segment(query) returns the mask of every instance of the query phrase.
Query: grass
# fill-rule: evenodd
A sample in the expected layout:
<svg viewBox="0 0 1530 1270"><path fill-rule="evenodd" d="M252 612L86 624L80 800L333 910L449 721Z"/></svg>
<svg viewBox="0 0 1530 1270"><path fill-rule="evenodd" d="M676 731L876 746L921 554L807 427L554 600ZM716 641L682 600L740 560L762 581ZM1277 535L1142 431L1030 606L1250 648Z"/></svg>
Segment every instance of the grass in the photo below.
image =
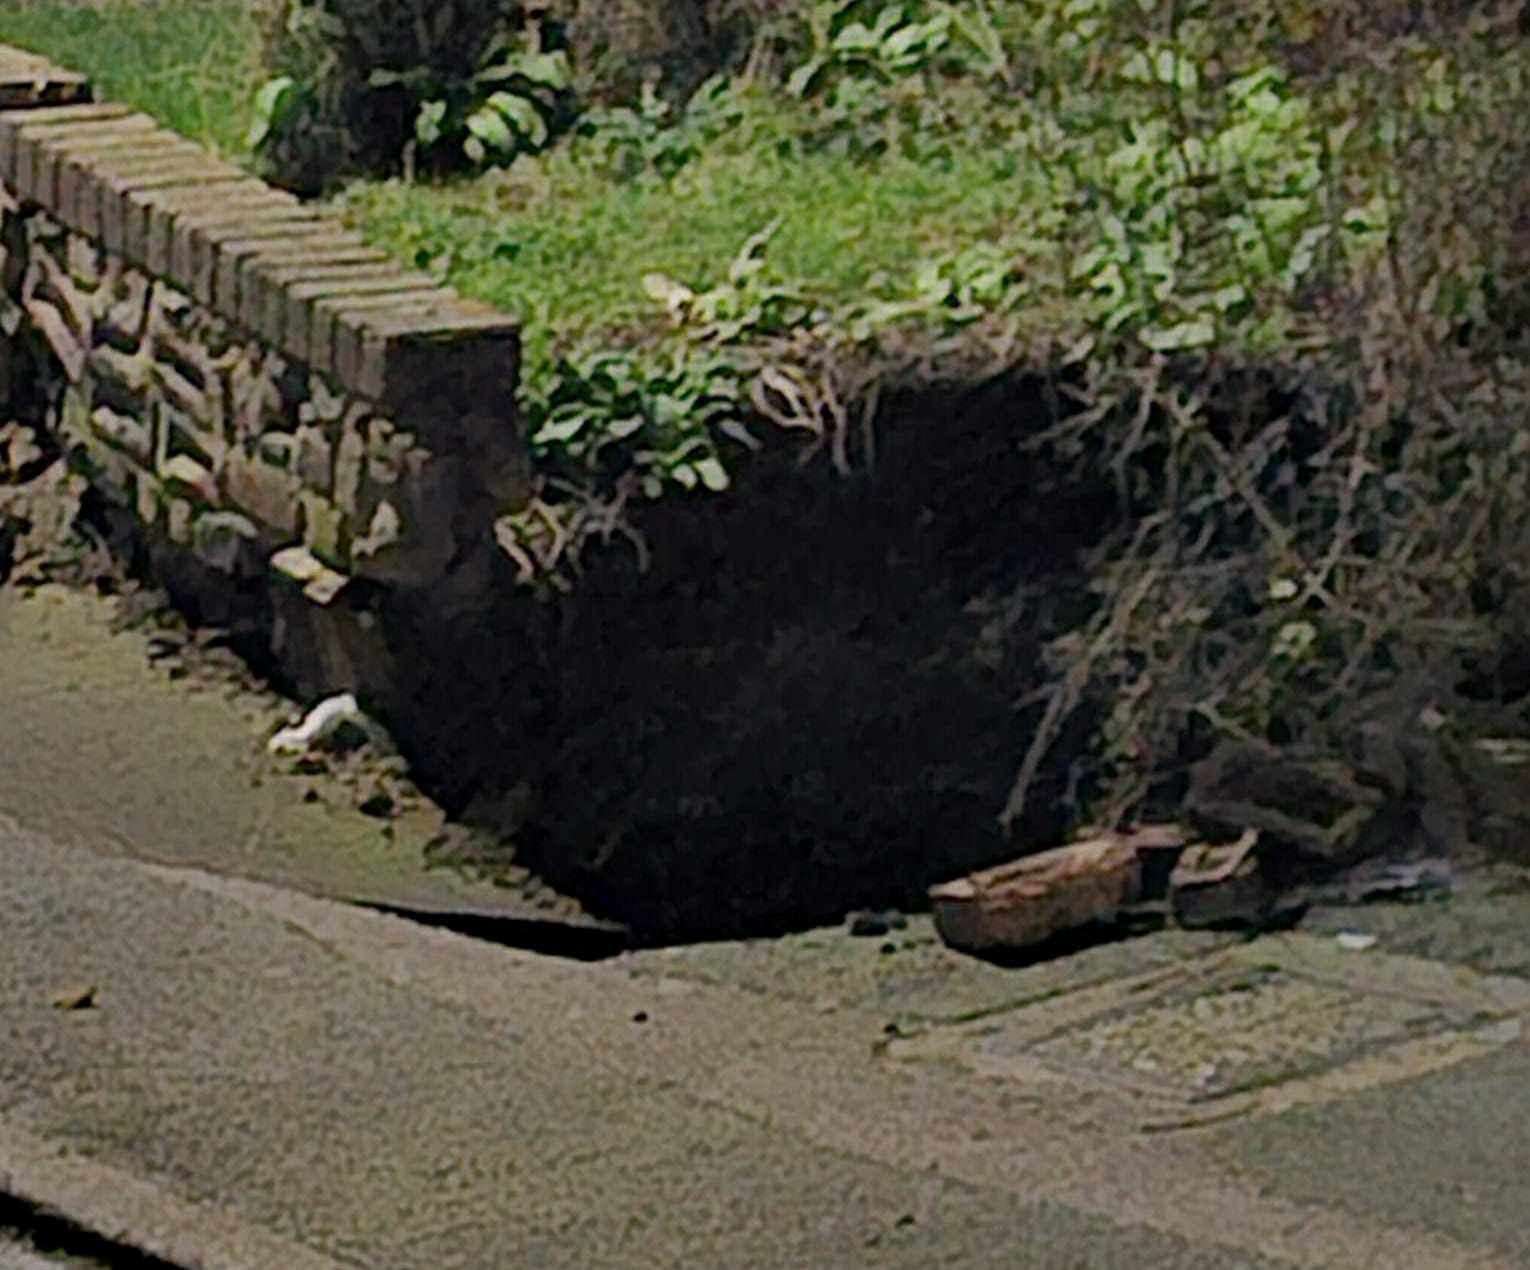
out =
<svg viewBox="0 0 1530 1270"><path fill-rule="evenodd" d="M1046 92L999 87L979 68L929 80L914 108L950 95L943 115L950 145L930 147L922 124L911 128L922 149L916 158L894 148L869 161L803 142L838 107L804 104L761 84L741 87L742 121L700 142L672 118L659 131L691 147L690 159L670 180L615 172L601 138L567 138L548 152L481 175L436 182L370 181L351 185L338 204L364 235L408 264L437 271L460 290L522 317L530 360L586 336L616 342L660 324L660 309L644 289L643 276L659 272L698 290L723 282L740 247L767 224L779 223L766 253L766 274L834 311L859 298L908 302L921 266L945 268L968 249L1004 251L1036 280L1005 278L986 300L1038 312L1052 301L1087 322L1099 295L1117 289L1118 322L1180 329L1217 287L1241 281L1245 266L1226 231L1164 273L1148 274L1144 260L1182 249L1175 239L1184 200L1155 184L1155 174L1175 153L1114 148L1171 115L1160 87L1109 82L1100 93L1077 84L1082 45L1062 27L1045 32L1040 46L1021 38L1035 3L1007 0L991 9L1011 59L1032 61ZM103 96L129 102L227 155L242 156L256 83L258 34L250 0L0 0L0 40L24 45L93 75ZM1242 139L1249 181L1230 170L1223 177L1229 209L1288 193L1297 127ZM1063 282L1041 306L1038 251L1058 263L1093 258L1096 276ZM1099 262L1102 242L1120 257L1118 266ZM947 311L938 304L920 311L939 324ZM1056 163L1059 136L1072 157ZM1065 16L1079 6L1040 5ZM1111 231L1117 213L1134 227ZM1266 56L1250 47L1250 65Z"/></svg>
<svg viewBox="0 0 1530 1270"><path fill-rule="evenodd" d="M64 0L0 0L0 42L33 50L66 67L86 73L94 80L99 97L126 102L156 117L167 126L225 155L242 154L256 74L256 33L250 0L96 0L92 3L69 3Z"/></svg>
<svg viewBox="0 0 1530 1270"><path fill-rule="evenodd" d="M436 264L464 292L524 316L530 324L562 333L622 329L656 312L640 281L645 274L658 271L698 289L718 284L746 239L779 218L767 255L770 274L827 301L849 298L892 275L901 280L920 258L1003 235L1042 196L1042 182L1003 154L965 153L940 166L894 157L868 167L829 153L794 156L719 151L705 153L668 184L612 182L561 153L520 161L509 173L433 186L386 182L355 185L344 198L348 213L374 242L416 265Z"/></svg>

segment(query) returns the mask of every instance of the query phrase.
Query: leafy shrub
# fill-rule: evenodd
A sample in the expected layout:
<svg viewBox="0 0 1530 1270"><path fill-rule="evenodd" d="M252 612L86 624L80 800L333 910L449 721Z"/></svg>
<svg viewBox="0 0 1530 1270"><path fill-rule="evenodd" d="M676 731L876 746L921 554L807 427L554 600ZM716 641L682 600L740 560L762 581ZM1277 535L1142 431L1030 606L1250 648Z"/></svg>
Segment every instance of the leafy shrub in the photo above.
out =
<svg viewBox="0 0 1530 1270"><path fill-rule="evenodd" d="M572 122L571 70L558 25L523 5L493 0L449 0L428 6L419 0L286 0L274 4L267 20L266 63L275 73L259 91L249 141L277 180L306 191L322 188L343 175L384 171L437 171L511 161L516 155L541 149Z"/></svg>
<svg viewBox="0 0 1530 1270"><path fill-rule="evenodd" d="M682 108L678 108L659 94L651 82L644 82L635 106L598 107L583 113L577 126L579 156L616 180L633 180L645 176L667 181L700 155L704 148L743 122L748 110L737 86L725 77L715 76L699 87Z"/></svg>
<svg viewBox="0 0 1530 1270"><path fill-rule="evenodd" d="M261 0L266 81L258 96L249 139L275 179L308 192L326 188L344 176L503 163L543 147L573 124L579 103L597 109L620 108L652 123L658 98L675 107L718 72L743 69L758 42L789 29L790 0L551 0L547 3L483 0ZM611 125L632 135L632 122L620 116Z"/></svg>
<svg viewBox="0 0 1530 1270"><path fill-rule="evenodd" d="M1088 620L1054 640L1051 684L1031 717L1035 731L1004 816L1013 824L1066 720L1091 710L1102 719L1086 769L1094 816L1117 821L1155 798L1171 806L1187 761L1222 736L1260 751L1352 756L1366 727L1445 738L1485 725L1523 727L1461 697L1462 677L1501 656L1500 623L1525 597L1530 466L1521 423L1530 375L1521 327L1493 302L1527 265L1519 211L1529 156L1518 118L1530 103L1530 50L1501 44L1519 8L1411 19L1377 42L1376 14L1350 10L1364 41L1333 52L1319 98L1272 65L1229 75L1211 71L1229 34L1192 3L1178 29L1092 51L1094 82L1074 81L1075 115L1131 103L1130 81L1163 95L1166 108L1128 128L1126 144L1110 151L1058 147L1099 241L1073 268L1096 292L1097 329L1081 350L1071 393L1084 408L1036 440L1043 498L1083 470L1115 473L1124 515L1085 561L1098 602ZM1280 6L1248 6L1238 20L1274 26Z"/></svg>

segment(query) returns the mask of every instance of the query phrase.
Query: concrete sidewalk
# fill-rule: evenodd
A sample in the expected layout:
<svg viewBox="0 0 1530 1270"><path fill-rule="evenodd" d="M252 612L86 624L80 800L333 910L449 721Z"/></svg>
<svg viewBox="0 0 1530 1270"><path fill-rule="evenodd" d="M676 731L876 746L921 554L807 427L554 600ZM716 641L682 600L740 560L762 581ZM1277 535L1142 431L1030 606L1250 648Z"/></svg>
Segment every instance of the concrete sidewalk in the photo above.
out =
<svg viewBox="0 0 1530 1270"><path fill-rule="evenodd" d="M1233 1128L1151 1133L1121 1110L1140 1095L967 1060L969 1018L886 1034L891 1000L803 1000L790 989L762 991L740 967L775 956L768 944L643 954L592 965L557 962L255 883L101 857L9 826L0 832L0 1184L182 1265L261 1267L812 1266L1449 1267L1526 1265L1526 1142L1516 1129L1530 1100L1530 1053L1510 1024L1529 1003L1513 982L1451 971L1478 1037L1407 1080L1361 1075L1347 1088L1276 1115L1249 1111ZM1055 967L1026 972L986 968L966 990L989 995L1004 975L1012 998L976 1012L991 1019L1023 1017L1026 994L1054 992ZM1124 944L1074 964L1071 979L1118 983ZM1229 951L1185 946L1152 952L1159 978ZM1421 1207L1416 1192L1471 1195L1473 1218L1447 1200ZM1040 1002L1065 1029L1076 993ZM60 1010L56 998L94 988L92 1008Z"/></svg>

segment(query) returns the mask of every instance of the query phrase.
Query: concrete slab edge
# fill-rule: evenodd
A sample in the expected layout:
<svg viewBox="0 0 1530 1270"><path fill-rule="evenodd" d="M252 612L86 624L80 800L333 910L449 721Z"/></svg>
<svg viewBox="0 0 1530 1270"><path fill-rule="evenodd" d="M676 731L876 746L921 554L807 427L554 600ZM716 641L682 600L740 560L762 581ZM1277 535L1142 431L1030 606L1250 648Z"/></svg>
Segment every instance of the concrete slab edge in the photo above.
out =
<svg viewBox="0 0 1530 1270"><path fill-rule="evenodd" d="M57 1216L110 1243L191 1270L354 1270L358 1263L337 1261L308 1247L252 1225L223 1210L191 1202L154 1183L104 1163L71 1153L66 1144L41 1137L0 1115L0 1194L7 1194L44 1213Z"/></svg>

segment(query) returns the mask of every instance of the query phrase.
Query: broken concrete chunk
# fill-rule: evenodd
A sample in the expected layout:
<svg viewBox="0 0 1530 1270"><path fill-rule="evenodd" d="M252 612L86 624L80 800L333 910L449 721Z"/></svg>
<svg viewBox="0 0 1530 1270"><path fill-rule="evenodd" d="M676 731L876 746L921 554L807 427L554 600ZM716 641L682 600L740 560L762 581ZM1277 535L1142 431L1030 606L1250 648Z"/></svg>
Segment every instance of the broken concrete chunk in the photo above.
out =
<svg viewBox="0 0 1530 1270"><path fill-rule="evenodd" d="M64 1011L79 1011L93 1009L97 1004L98 990L95 985L80 984L68 987L54 994L51 999L52 1008Z"/></svg>
<svg viewBox="0 0 1530 1270"><path fill-rule="evenodd" d="M346 728L357 730L374 746L389 752L394 748L386 730L360 708L353 694L347 693L327 698L311 709L299 724L279 730L268 741L268 752L280 755L298 755L338 738Z"/></svg>

